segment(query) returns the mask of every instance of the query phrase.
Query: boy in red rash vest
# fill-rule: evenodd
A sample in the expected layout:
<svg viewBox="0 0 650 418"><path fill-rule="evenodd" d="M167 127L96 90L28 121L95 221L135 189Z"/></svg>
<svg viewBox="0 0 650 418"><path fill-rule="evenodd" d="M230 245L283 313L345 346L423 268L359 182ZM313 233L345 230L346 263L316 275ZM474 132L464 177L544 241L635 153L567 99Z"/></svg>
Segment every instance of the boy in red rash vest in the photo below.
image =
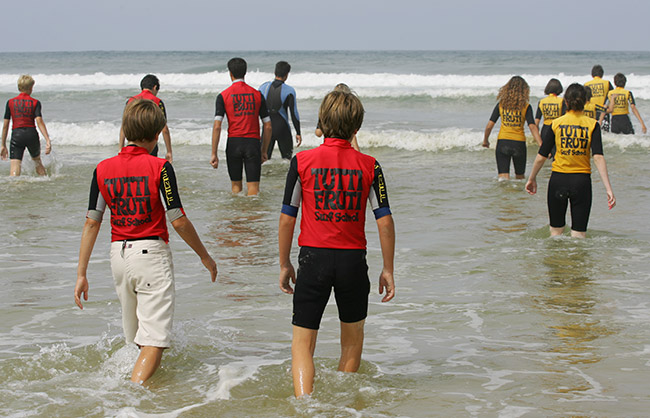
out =
<svg viewBox="0 0 650 418"><path fill-rule="evenodd" d="M374 158L354 150L350 142L362 124L364 109L359 99L352 93L333 91L324 98L319 111L320 125L325 137L324 143L315 149L299 152L290 162L279 225L280 288L284 293L293 294L293 314L292 371L295 397L299 397L313 393L314 373L313 355L320 321L332 289L335 293L341 328L341 354L338 371L356 372L360 366L370 287L366 257L365 219L366 203L370 201L378 226L383 262L383 268L379 278L379 294L386 292L381 302L391 301L395 294L393 268L395 237L394 226L381 167ZM298 278L290 261L290 253L296 218L302 202L301 232L298 241L300 248ZM290 284L290 279L295 285L295 291Z"/></svg>
<svg viewBox="0 0 650 418"><path fill-rule="evenodd" d="M122 126L129 144L116 156L100 162L95 171L91 185L88 212L81 239L77 276L74 294L76 304L83 310L81 299L88 300L87 266L100 228L104 210L108 207L111 213L111 267L117 294L121 304L124 331L127 343L135 342L141 350L132 373L131 380L142 385L159 367L164 349L170 346L170 340L174 307L174 280L171 252L168 245L169 236L165 219L165 212L175 230L196 253L210 274L213 283L216 279L218 267L205 248L192 224L183 211L172 165L166 160L150 155L166 122L162 110L151 100L133 100L125 109Z"/></svg>

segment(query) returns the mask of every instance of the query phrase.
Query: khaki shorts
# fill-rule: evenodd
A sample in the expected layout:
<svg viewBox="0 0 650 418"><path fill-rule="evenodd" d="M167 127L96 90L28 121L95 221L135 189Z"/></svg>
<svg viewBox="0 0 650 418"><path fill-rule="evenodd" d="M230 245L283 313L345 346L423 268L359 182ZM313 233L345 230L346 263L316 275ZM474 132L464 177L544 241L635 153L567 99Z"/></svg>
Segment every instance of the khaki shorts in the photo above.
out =
<svg viewBox="0 0 650 418"><path fill-rule="evenodd" d="M110 254L111 265L116 291L122 307L122 317L123 327L127 343L134 342L140 346L169 347L173 319L175 295L172 256L168 245L162 240L140 240L127 242L119 241L112 242Z"/></svg>

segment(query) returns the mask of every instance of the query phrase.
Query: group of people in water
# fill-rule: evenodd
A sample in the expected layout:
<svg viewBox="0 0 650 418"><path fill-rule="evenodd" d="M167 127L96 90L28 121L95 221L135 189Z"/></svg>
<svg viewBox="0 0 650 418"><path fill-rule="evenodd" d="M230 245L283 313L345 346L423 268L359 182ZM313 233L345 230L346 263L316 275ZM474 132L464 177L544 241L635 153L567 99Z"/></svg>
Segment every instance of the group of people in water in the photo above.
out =
<svg viewBox="0 0 650 418"><path fill-rule="evenodd" d="M615 89L609 82L602 79L604 72L602 66L596 64L592 69L592 79L584 84L574 83L568 87L563 98L559 97L563 90L561 82L554 78L549 81L544 92L547 96L539 101L535 118L529 100L530 89L526 81L520 76L514 76L501 88L497 97L498 101L485 128L483 146L488 148L491 131L500 117L501 125L495 151L499 180L510 179L510 165L512 161L516 179L524 179L526 163L526 140L524 126L528 125L532 136L540 147L525 187L526 191L532 195L537 192L537 175L548 158L552 159L552 173L548 184L547 201L551 236L563 235L566 224L566 213L569 203L571 208L571 236L585 238L592 202L591 167L591 155L597 168L606 191L609 210L615 206L616 200L610 183L603 151L601 130L609 128L613 133L634 134L629 115L630 109L638 120L644 134L647 129L636 107L633 94L625 89L626 77L621 72L614 76ZM540 135L539 123L544 120Z"/></svg>
<svg viewBox="0 0 650 418"><path fill-rule="evenodd" d="M245 171L248 195L258 194L262 163L270 157L276 141L282 157L290 160L278 229L280 276L280 290L293 296L292 375L297 398L313 392L314 374L313 356L323 311L334 288L341 329L340 371L355 372L360 366L369 289L365 228L366 205L370 203L378 226L383 265L379 280L379 291L385 303L395 296L393 270L395 231L382 168L373 157L360 153L355 137L363 122L364 108L358 97L343 83L327 94L320 105L316 135L325 137L321 146L294 155L289 116L294 124L296 145L302 142L295 90L285 83L291 68L284 60L276 64L275 79L255 89L244 82L247 66L243 58L233 58L227 64L232 84L216 97L210 165L219 168L218 148L224 118L228 121L226 159L233 194L243 191L242 178ZM87 268L106 208L110 208L111 238L110 260L115 287L122 309L122 319L126 342L137 344L141 351L132 372L131 381L142 384L150 378L159 367L164 349L170 346L174 301L174 279L166 218L198 256L214 282L219 270L184 211L174 173L171 141L164 104L158 96L161 84L155 75L146 75L141 82L142 93L127 99L120 130L120 154L97 164L90 186L88 211L82 233L74 297L80 309L88 298ZM483 146L490 147L489 136L498 119L502 119L495 152L500 180L509 178L511 160L518 180L524 178L526 162L526 123L540 148L525 188L530 194L537 193L537 175L547 159L554 159L547 195L551 235L563 234L567 207L571 203L571 236L585 237L591 204L591 155L603 181L610 209L616 204L603 155L601 125L611 113L611 132L632 133L627 109L631 109L647 132L621 73L614 78L616 89L602 79L602 67L594 66L594 79L586 85L571 84L561 99L562 85L556 78L549 81L535 117L529 101L530 88L523 78L515 75L499 91L498 102L485 129ZM35 81L29 76L21 76L18 82L20 95L7 101L0 154L4 160L8 156L6 141L10 120L14 121L10 147L11 175L20 175L20 164L26 147L35 161L38 174L46 174L41 162L37 124L46 140L46 154L52 145L40 112L40 102L30 97ZM299 270L297 275L290 258L297 212L301 211ZM162 134L166 145L166 158L157 158L158 135ZM541 135L537 126L543 120Z"/></svg>

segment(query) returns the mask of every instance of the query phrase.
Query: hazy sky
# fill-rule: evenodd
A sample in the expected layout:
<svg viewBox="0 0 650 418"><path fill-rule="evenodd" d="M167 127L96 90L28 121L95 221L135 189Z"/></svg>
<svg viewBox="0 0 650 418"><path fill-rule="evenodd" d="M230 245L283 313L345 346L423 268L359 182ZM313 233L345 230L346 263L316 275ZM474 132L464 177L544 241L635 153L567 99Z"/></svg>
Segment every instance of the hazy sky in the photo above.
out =
<svg viewBox="0 0 650 418"><path fill-rule="evenodd" d="M570 0L549 0L541 2L494 0L420 0L378 0L370 1L348 0L283 0L276 2L254 0L226 1L190 0L106 0L33 0L28 2L4 1L0 31L3 41L0 51L153 50L298 50L382 49L451 50L457 49L550 50L650 50L650 3L645 0L619 2L599 0L578 2Z"/></svg>

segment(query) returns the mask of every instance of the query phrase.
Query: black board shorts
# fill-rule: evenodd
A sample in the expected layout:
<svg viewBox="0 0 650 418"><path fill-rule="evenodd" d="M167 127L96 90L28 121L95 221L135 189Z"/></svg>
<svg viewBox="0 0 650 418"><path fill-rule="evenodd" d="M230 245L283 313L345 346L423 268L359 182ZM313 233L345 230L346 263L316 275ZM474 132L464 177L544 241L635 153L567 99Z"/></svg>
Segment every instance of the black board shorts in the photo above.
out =
<svg viewBox="0 0 650 418"><path fill-rule="evenodd" d="M40 156L40 146L39 135L35 128L29 127L22 128L17 128L13 129L10 144L10 159L22 160L24 154L25 148L27 148L32 158L36 158Z"/></svg>
<svg viewBox="0 0 650 418"><path fill-rule="evenodd" d="M510 170L510 161L512 160L516 175L522 175L525 173L526 161L526 142L506 139L498 139L495 152L498 172L500 174L509 174Z"/></svg>
<svg viewBox="0 0 650 418"><path fill-rule="evenodd" d="M634 129L628 114L624 115L613 115L611 118L610 132L618 134L618 133L625 134L635 134Z"/></svg>
<svg viewBox="0 0 650 418"><path fill-rule="evenodd" d="M226 155L229 177L233 182L242 180L242 170L245 170L246 178L246 182L259 182L261 175L261 144L259 139L253 138L227 138Z"/></svg>
<svg viewBox="0 0 650 418"><path fill-rule="evenodd" d="M305 247L301 247L299 255L299 265L293 299L293 313L292 324L301 327L315 330L319 329L322 316L333 288L341 323L351 323L361 321L367 317L370 284L365 249L336 249Z"/></svg>
<svg viewBox="0 0 650 418"><path fill-rule="evenodd" d="M571 229L578 232L586 232L592 203L592 186L590 174L584 173L568 173L552 172L549 182L547 196L550 226L556 228L563 228L566 224L565 218L568 205L570 201L571 209L571 218L572 222Z"/></svg>

